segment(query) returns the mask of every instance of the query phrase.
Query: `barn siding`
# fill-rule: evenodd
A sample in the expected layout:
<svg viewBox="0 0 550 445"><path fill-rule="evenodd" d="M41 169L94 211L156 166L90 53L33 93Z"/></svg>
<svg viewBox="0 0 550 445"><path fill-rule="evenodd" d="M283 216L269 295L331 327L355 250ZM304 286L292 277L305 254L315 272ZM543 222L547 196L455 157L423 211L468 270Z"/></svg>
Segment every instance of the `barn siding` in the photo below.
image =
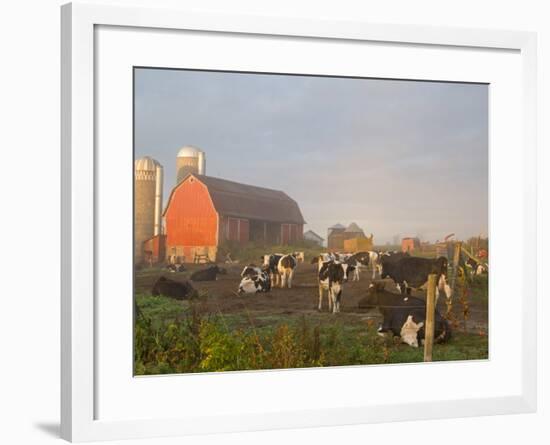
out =
<svg viewBox="0 0 550 445"><path fill-rule="evenodd" d="M281 227L281 243L282 245L286 245L290 243L290 224L282 224Z"/></svg>
<svg viewBox="0 0 550 445"><path fill-rule="evenodd" d="M303 225L299 224L281 224L281 244L285 245L292 244L303 239Z"/></svg>
<svg viewBox="0 0 550 445"><path fill-rule="evenodd" d="M167 238L166 242L169 253L175 248L178 256L183 255L188 259L192 252L189 247L195 246L208 247L217 245L218 218L217 213L213 206L206 186L193 178L183 183L173 191L173 195L165 215Z"/></svg>
<svg viewBox="0 0 550 445"><path fill-rule="evenodd" d="M250 224L248 220L241 218L229 217L225 219L226 234L225 232L225 239L229 241L236 241L240 243L247 243L249 240L250 228Z"/></svg>
<svg viewBox="0 0 550 445"><path fill-rule="evenodd" d="M239 229L239 220L236 218L228 218L227 221L227 240L232 241L238 241Z"/></svg>
<svg viewBox="0 0 550 445"><path fill-rule="evenodd" d="M239 242L242 243L247 243L249 240L249 233L250 225L248 220L244 219L240 219L239 222Z"/></svg>

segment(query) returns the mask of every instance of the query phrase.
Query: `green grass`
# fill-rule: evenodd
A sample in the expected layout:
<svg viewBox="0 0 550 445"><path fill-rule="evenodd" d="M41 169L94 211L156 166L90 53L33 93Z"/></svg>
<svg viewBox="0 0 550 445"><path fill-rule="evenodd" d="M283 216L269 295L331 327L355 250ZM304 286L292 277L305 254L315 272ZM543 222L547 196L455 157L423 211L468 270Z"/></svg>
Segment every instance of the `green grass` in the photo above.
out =
<svg viewBox="0 0 550 445"><path fill-rule="evenodd" d="M398 338L384 338L377 335L375 324L359 319L321 314L298 315L238 314L216 314L201 312L201 301L187 302L177 302L167 298L138 295L137 301L141 314L136 323L135 338L135 371L137 375L267 369L419 362L423 360L423 348L416 349L400 343ZM434 345L433 361L481 359L488 359L488 341L486 336L471 334L455 333L449 343Z"/></svg>
<svg viewBox="0 0 550 445"><path fill-rule="evenodd" d="M158 326L169 321L175 320L185 315L186 310L190 307L187 301L180 301L170 298L162 296L154 296L147 294L138 294L136 297L137 304L142 314L148 319L153 321Z"/></svg>
<svg viewBox="0 0 550 445"><path fill-rule="evenodd" d="M489 292L488 279L488 275L476 275L469 281L468 285L470 292L472 302L477 302L486 306L488 305Z"/></svg>

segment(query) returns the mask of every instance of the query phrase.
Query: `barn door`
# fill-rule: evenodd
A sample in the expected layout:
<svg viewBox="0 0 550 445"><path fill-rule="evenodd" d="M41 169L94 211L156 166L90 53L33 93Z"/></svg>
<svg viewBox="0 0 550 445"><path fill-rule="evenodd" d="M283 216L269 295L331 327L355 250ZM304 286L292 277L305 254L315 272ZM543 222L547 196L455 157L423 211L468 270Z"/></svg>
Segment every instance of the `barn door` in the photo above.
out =
<svg viewBox="0 0 550 445"><path fill-rule="evenodd" d="M227 223L227 239L230 241L237 241L239 238L239 220L235 218L228 218Z"/></svg>
<svg viewBox="0 0 550 445"><path fill-rule="evenodd" d="M238 230L239 234L238 238L239 242L243 244L248 242L249 240L249 232L250 228L249 225L249 221L245 219L239 219L239 225Z"/></svg>
<svg viewBox="0 0 550 445"><path fill-rule="evenodd" d="M285 245L289 244L290 240L290 225L288 224L282 224L281 227L281 245Z"/></svg>

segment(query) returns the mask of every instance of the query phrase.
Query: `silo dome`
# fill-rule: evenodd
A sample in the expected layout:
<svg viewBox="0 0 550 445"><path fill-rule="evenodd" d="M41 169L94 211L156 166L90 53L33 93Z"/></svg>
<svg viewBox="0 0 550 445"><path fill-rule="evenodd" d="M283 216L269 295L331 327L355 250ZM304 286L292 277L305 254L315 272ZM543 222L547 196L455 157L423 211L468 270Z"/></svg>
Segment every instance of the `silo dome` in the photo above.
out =
<svg viewBox="0 0 550 445"><path fill-rule="evenodd" d="M178 153L177 157L199 157L199 153L203 152L198 148L190 145L186 145L181 148Z"/></svg>
<svg viewBox="0 0 550 445"><path fill-rule="evenodd" d="M135 159L135 170L138 171L147 171L154 172L159 164L157 161L147 156L144 157L139 159Z"/></svg>
<svg viewBox="0 0 550 445"><path fill-rule="evenodd" d="M178 184L190 174L197 174L202 175L206 174L205 152L200 149L191 145L186 145L179 149L176 159L177 183Z"/></svg>

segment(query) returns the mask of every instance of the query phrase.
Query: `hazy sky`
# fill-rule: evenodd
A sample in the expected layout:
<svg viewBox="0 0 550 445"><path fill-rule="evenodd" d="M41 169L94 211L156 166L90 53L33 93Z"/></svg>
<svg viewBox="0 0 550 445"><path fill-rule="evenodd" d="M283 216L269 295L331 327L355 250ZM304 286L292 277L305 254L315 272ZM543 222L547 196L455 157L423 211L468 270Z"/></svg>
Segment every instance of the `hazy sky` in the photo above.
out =
<svg viewBox="0 0 550 445"><path fill-rule="evenodd" d="M297 201L307 222L304 230L311 229L326 238L327 227L338 222L346 225L354 221L368 233L375 233L375 243L390 242L395 235L406 236L420 235L422 239L434 241L454 231L460 239L488 232L488 89L487 85L367 79L357 79L144 69L137 69L135 77L135 156L152 156L163 165L165 173L164 194L165 201L176 179L176 154L182 145L195 145L206 152L206 174L245 183L282 190Z"/></svg>

